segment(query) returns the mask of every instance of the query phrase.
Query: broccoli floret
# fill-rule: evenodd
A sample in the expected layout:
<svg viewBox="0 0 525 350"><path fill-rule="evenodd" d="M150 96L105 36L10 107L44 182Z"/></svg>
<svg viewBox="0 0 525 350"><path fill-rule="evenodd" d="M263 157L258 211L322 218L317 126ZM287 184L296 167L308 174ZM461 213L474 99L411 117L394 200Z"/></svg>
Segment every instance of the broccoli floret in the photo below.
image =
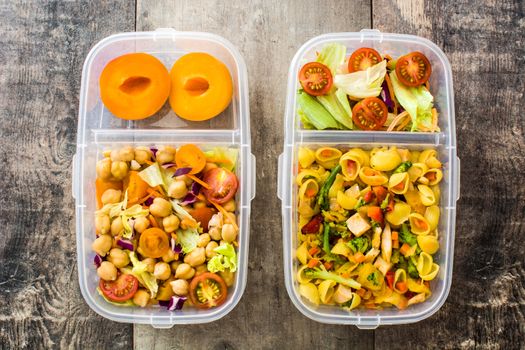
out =
<svg viewBox="0 0 525 350"><path fill-rule="evenodd" d="M409 275L411 277L415 279L419 278L419 274L416 267L412 261L411 259L407 259L407 272Z"/></svg>
<svg viewBox="0 0 525 350"><path fill-rule="evenodd" d="M399 239L400 243L406 243L411 246L417 244L417 239L415 235L411 233L406 224L403 224L399 233Z"/></svg>
<svg viewBox="0 0 525 350"><path fill-rule="evenodd" d="M363 198L359 198L359 199L355 206L354 205L354 210L356 210L365 205L366 203L364 199Z"/></svg>
<svg viewBox="0 0 525 350"><path fill-rule="evenodd" d="M378 286L380 284L379 279L379 273L376 271L374 271L367 276L367 280L372 282L374 284L372 285Z"/></svg>
<svg viewBox="0 0 525 350"><path fill-rule="evenodd" d="M412 165L413 164L409 161L408 161L401 163L394 171L393 173L398 173L407 172L408 170Z"/></svg>
<svg viewBox="0 0 525 350"><path fill-rule="evenodd" d="M353 279L349 278L345 278L335 273L324 270L317 268L312 269L308 268L304 270L304 275L308 278L315 279L332 280L343 285L356 289L360 289L362 285Z"/></svg>
<svg viewBox="0 0 525 350"><path fill-rule="evenodd" d="M353 239L348 242L347 244L354 253L360 252L364 254L365 254L370 246L370 242L368 238L365 236L361 236Z"/></svg>
<svg viewBox="0 0 525 350"><path fill-rule="evenodd" d="M380 205L380 208L383 210L385 210L387 207L390 201L390 193L387 194L387 195Z"/></svg>

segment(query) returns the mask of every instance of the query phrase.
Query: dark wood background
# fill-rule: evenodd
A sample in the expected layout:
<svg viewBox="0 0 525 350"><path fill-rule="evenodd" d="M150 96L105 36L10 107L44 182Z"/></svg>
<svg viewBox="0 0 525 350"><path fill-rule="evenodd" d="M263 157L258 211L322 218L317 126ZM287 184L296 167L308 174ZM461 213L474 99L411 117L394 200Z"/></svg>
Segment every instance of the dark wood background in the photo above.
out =
<svg viewBox="0 0 525 350"><path fill-rule="evenodd" d="M455 348L512 349L525 348L525 187L523 180L525 168L525 43L524 1L501 0L481 1L467 0L441 1L390 0L315 1L217 1L208 0L150 1L12 1L0 0L0 181L3 200L0 209L0 349L72 348L239 349L375 349ZM253 150L257 158L257 195L252 204L252 216L248 286L240 303L226 318L211 324L196 326L176 326L169 330L115 323L97 316L84 302L79 292L75 247L74 204L71 195L71 159L75 152L78 99L82 63L90 48L105 36L122 31L151 30L162 27L214 32L234 42L248 63ZM282 151L283 123L287 70L295 51L309 38L326 32L357 31L363 28L376 28L384 32L410 33L429 38L444 50L453 66L458 148L461 161L461 198L458 204L453 285L446 303L433 317L416 324L362 331L352 326L323 325L306 319L293 307L285 291L283 277L280 203L276 196L277 173L276 158Z"/></svg>

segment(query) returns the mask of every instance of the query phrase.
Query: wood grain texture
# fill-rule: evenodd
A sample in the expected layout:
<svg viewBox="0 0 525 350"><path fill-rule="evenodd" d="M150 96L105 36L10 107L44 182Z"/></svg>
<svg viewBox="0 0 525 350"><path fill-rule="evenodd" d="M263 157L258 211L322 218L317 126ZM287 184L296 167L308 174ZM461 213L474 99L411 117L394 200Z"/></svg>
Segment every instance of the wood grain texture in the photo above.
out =
<svg viewBox="0 0 525 350"><path fill-rule="evenodd" d="M134 30L134 4L127 1L98 2L18 1L0 1L0 63L0 140L1 149L0 186L3 196L0 211L0 349L79 348L130 348L132 327L108 321L91 311L80 294L76 264L75 243L74 207L71 192L71 160L75 151L78 101L82 64L90 48L99 40L113 32Z"/></svg>
<svg viewBox="0 0 525 350"><path fill-rule="evenodd" d="M525 29L523 1L494 0L490 1L455 0L451 1L373 0L373 26L381 31L416 34L430 39L444 50L452 64L455 96L458 152L461 162L461 198L458 204L453 281L451 291L446 303L434 316L414 326L379 328L376 332L375 347L379 349L402 349L422 347L440 349L474 348L487 349L523 349L525 345L525 219L525 188L522 177L525 167L525 119L522 114L525 103ZM383 341L395 338L404 340L392 344Z"/></svg>
<svg viewBox="0 0 525 350"><path fill-rule="evenodd" d="M322 325L306 318L298 312L289 299L284 286L282 255L281 204L276 195L277 177L277 157L282 151L284 110L288 68L295 52L308 39L326 32L359 30L370 26L370 2L357 0L349 2L329 1L309 2L307 7L303 1L241 1L227 2L221 1L138 1L137 12L137 30L151 30L161 27L172 27L178 30L206 31L222 35L238 47L246 61L249 77L252 144L252 152L257 156L257 195L252 204L251 232L247 288L240 302L234 310L220 321L204 325L176 326L169 330L155 330L148 326L135 326L134 344L136 349L307 349L336 348L340 349L369 348L373 347L373 333L361 331L354 327Z"/></svg>

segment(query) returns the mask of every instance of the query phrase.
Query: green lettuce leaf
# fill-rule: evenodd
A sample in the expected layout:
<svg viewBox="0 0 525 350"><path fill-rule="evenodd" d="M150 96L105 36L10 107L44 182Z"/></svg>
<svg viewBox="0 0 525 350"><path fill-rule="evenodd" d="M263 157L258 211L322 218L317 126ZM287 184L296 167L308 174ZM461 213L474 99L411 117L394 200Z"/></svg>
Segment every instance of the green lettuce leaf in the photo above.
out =
<svg viewBox="0 0 525 350"><path fill-rule="evenodd" d="M183 253L187 254L194 250L197 246L197 243L199 238L199 234L197 230L192 228L188 228L184 230L181 229L177 230L177 243L181 245Z"/></svg>
<svg viewBox="0 0 525 350"><path fill-rule="evenodd" d="M149 186L154 187L159 186L159 185L163 187L165 191L168 191L169 185L174 181L170 173L166 170L160 167L157 162L156 162L140 172L139 171L139 175Z"/></svg>
<svg viewBox="0 0 525 350"><path fill-rule="evenodd" d="M100 209L95 212L96 215L109 215L111 219L112 218L113 218L120 215L122 211L124 211L127 205L128 197L127 190L124 195L124 199L121 202L112 204L107 204L105 205Z"/></svg>
<svg viewBox="0 0 525 350"><path fill-rule="evenodd" d="M133 266L132 270L132 274L138 279L141 284L147 288L150 292L151 298L155 298L157 294L158 290L158 284L156 278L151 273L147 271L147 264L143 262L138 260L135 252L128 251L129 257L131 262Z"/></svg>
<svg viewBox="0 0 525 350"><path fill-rule="evenodd" d="M365 70L346 74L339 74L334 77L334 85L352 98L357 99L363 99L369 97L375 97L379 95L382 89L382 84L386 74L386 61L384 60L379 63L370 67Z"/></svg>
<svg viewBox="0 0 525 350"><path fill-rule="evenodd" d="M121 218L124 230L123 237L130 239L132 235L132 229L128 221L131 218L145 217L149 215L149 210L143 208L140 204L136 204L121 212Z"/></svg>
<svg viewBox="0 0 525 350"><path fill-rule="evenodd" d="M331 71L333 76L335 76L339 67L344 63L346 55L346 46L338 43L331 43L323 46L317 57L317 61L327 66Z"/></svg>
<svg viewBox="0 0 525 350"><path fill-rule="evenodd" d="M207 158L217 163L221 167L222 167L234 172L237 161L239 150L236 148L216 147L209 151L204 152Z"/></svg>
<svg viewBox="0 0 525 350"><path fill-rule="evenodd" d="M228 269L232 272L235 272L237 269L237 256L234 248L231 244L227 243L223 243L218 247L214 249L217 254L208 261L207 269L211 272L222 272Z"/></svg>
<svg viewBox="0 0 525 350"><path fill-rule="evenodd" d="M298 94L297 99L299 107L302 112L301 118L306 118L307 123L312 125L319 130L331 128L332 129L341 129L343 128L332 116L321 104L317 99L313 97L302 91L299 91Z"/></svg>
<svg viewBox="0 0 525 350"><path fill-rule="evenodd" d="M345 126L345 128L352 129L353 127L351 112L348 115L346 107L340 101L342 100L337 95L337 91L342 91L339 89L334 92L326 95L318 96L317 95L317 99L323 106L332 116L335 119L341 124ZM348 100L345 93L343 91L342 93L348 105L348 109L350 108Z"/></svg>
<svg viewBox="0 0 525 350"><path fill-rule="evenodd" d="M432 129L432 119L433 97L431 93L424 86L414 87L409 87L400 83L396 75L395 71L391 71L390 77L395 96L401 105L409 114L412 120L411 132L417 130L420 125L424 126L425 128Z"/></svg>

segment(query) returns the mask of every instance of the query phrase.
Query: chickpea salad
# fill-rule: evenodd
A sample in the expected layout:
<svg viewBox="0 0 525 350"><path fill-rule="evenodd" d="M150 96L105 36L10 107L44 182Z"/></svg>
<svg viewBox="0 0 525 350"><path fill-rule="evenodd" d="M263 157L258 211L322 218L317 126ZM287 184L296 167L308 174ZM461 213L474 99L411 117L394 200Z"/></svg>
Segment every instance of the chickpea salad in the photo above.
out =
<svg viewBox="0 0 525 350"><path fill-rule="evenodd" d="M171 311L180 310L184 307L209 308L216 307L224 303L228 295L228 288L234 284L237 262L238 232L235 197L239 182L234 172L238 153L236 149L217 147L205 152L194 144L186 144L177 148L172 146L150 147L127 147L104 151L104 158L98 161L96 167L96 187L97 209L95 216L96 239L92 242L92 250L96 253L94 261L100 281L97 291L109 303L120 306L135 306L144 307L159 305Z"/></svg>
<svg viewBox="0 0 525 350"><path fill-rule="evenodd" d="M334 305L350 311L359 307L378 309L394 306L403 309L425 301L431 294L431 282L438 274L440 266L434 262L433 255L439 251L438 226L440 214L439 202L440 192L439 185L443 177L442 166L434 149L415 151L393 147L374 148L369 151L358 148L349 149L324 147L314 149L303 147L298 150L299 170L296 180L298 187L298 247L295 254L299 264L296 276L301 296L315 305Z"/></svg>

